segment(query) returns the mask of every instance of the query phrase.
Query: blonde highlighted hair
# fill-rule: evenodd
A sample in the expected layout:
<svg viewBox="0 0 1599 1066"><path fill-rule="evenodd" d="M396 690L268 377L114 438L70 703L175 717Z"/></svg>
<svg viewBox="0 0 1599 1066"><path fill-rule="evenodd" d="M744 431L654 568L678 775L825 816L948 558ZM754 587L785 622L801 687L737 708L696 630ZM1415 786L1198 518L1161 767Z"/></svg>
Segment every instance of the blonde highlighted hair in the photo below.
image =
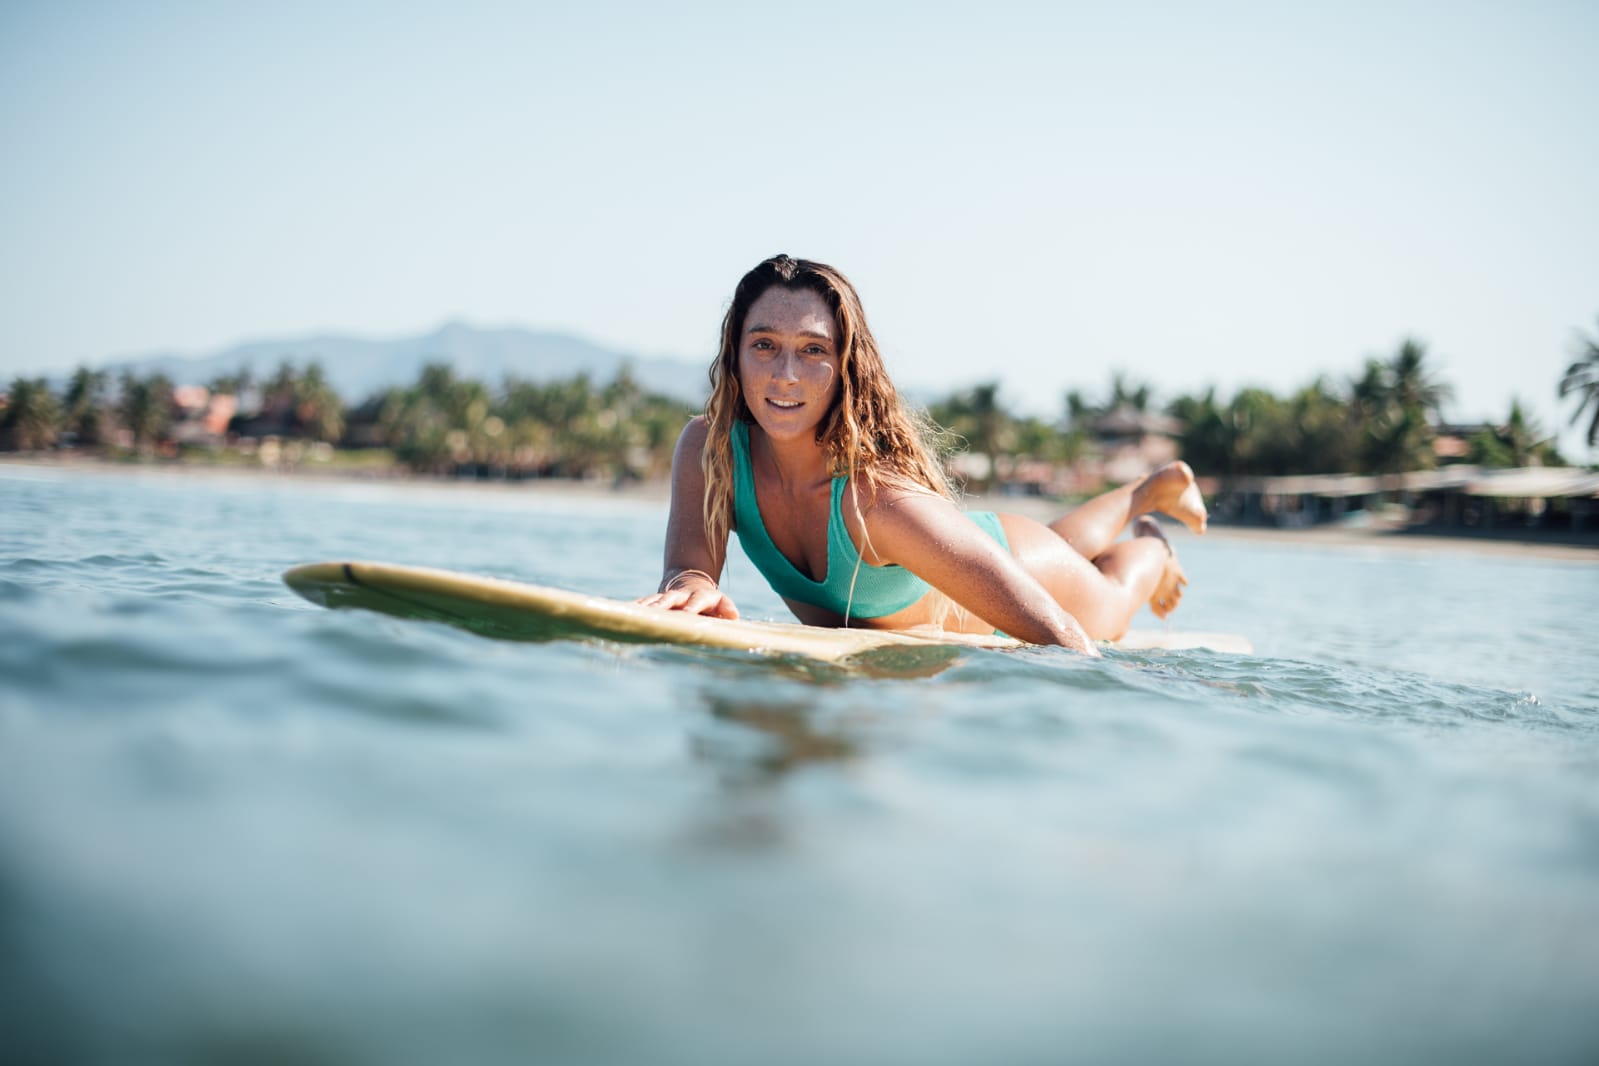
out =
<svg viewBox="0 0 1599 1066"><path fill-rule="evenodd" d="M719 350L709 372L711 389L705 412L708 433L701 460L705 478L704 522L711 545L723 544L734 525L734 482L731 433L734 421L755 422L744 398L738 371L740 340L751 305L773 286L816 292L824 299L834 316L840 359L840 387L833 405L816 429L816 441L824 447L834 476L849 475L857 509L863 480L870 500L884 484L910 485L953 500L955 496L931 445L931 425L924 415L906 410L887 374L855 288L838 270L820 263L779 254L760 263L740 280L722 325Z"/></svg>

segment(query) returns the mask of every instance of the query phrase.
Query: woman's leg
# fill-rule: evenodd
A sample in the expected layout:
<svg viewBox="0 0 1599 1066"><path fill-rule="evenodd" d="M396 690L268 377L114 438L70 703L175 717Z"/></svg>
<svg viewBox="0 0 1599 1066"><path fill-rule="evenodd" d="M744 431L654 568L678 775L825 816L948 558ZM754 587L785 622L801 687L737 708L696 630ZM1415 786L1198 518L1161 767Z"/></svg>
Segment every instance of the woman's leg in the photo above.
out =
<svg viewBox="0 0 1599 1066"><path fill-rule="evenodd" d="M1155 519L1148 515L1142 515L1133 522L1134 537L1155 537L1166 547L1168 562L1165 570L1148 601L1151 610L1161 619L1166 619L1177 606L1182 597L1182 589L1187 583L1186 575L1176 560L1175 552Z"/></svg>
<svg viewBox="0 0 1599 1066"><path fill-rule="evenodd" d="M1142 530L1133 539L1109 545L1091 562L1066 543L1052 528L1020 516L1001 513L1000 518L1013 555L1080 624L1094 640L1115 640L1124 634L1134 614L1147 602L1161 618L1175 608L1186 579L1170 548L1151 521L1155 535Z"/></svg>
<svg viewBox="0 0 1599 1066"><path fill-rule="evenodd" d="M1048 527L1086 559L1094 560L1108 550L1135 516L1151 512L1163 513L1180 521L1196 534L1206 530L1207 512L1192 471L1186 463L1177 461L1165 465L1138 481L1119 487L1086 502Z"/></svg>

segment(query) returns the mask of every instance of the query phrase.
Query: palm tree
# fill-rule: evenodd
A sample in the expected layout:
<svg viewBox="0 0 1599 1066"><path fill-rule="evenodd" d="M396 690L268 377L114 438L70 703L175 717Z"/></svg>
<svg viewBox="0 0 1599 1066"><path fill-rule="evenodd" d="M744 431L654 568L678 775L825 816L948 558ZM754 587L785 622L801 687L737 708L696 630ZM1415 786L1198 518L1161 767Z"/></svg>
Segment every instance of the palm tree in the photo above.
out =
<svg viewBox="0 0 1599 1066"><path fill-rule="evenodd" d="M1246 388L1237 393L1229 405L1225 416L1232 432L1232 440L1229 473L1236 475L1269 475L1281 472L1279 430L1282 419L1282 402L1273 394L1262 388Z"/></svg>
<svg viewBox="0 0 1599 1066"><path fill-rule="evenodd" d="M118 408L122 420L132 435L135 449L147 452L169 427L172 420L172 400L173 386L165 375L157 374L147 378L139 378L131 372L124 372L121 382L121 397Z"/></svg>
<svg viewBox="0 0 1599 1066"><path fill-rule="evenodd" d="M1442 406L1453 398L1453 388L1439 379L1425 366L1427 350L1424 343L1413 338L1406 338L1390 364L1393 399L1401 408L1417 410L1441 422Z"/></svg>
<svg viewBox="0 0 1599 1066"><path fill-rule="evenodd" d="M997 477L1000 454L1014 437L1011 428L1012 418L998 400L999 382L988 382L954 394L929 409L929 414L938 425L967 442L969 450L985 456L990 462L989 473L980 481L984 489L991 488Z"/></svg>
<svg viewBox="0 0 1599 1066"><path fill-rule="evenodd" d="M1236 446L1239 433L1228 410L1218 402L1215 390L1212 386L1201 396L1180 396L1168 405L1167 413L1183 424L1178 440L1181 456L1200 474L1232 476L1236 473ZM1081 414L1074 414L1074 422Z"/></svg>
<svg viewBox="0 0 1599 1066"><path fill-rule="evenodd" d="M384 402L380 420L386 440L398 459L416 469L443 470L452 459L454 450L450 434L456 428L449 409L458 386L451 366L443 363L433 363L424 367L416 384L412 388L391 388Z"/></svg>
<svg viewBox="0 0 1599 1066"><path fill-rule="evenodd" d="M1426 366L1426 346L1416 339L1405 339L1391 361L1368 359L1362 375L1351 384L1351 419L1361 439L1359 450L1363 470L1368 473L1397 473L1409 469L1431 468L1436 461L1432 446L1434 435L1433 422L1439 418L1442 404L1453 394L1450 387L1436 378Z"/></svg>
<svg viewBox="0 0 1599 1066"><path fill-rule="evenodd" d="M1067 425L1086 427L1087 423L1102 416L1124 409L1141 414L1151 410L1154 397L1153 389L1148 383L1136 381L1124 372L1118 370L1111 373L1109 396L1103 404L1089 401L1081 391L1075 389L1068 391L1065 398Z"/></svg>
<svg viewBox="0 0 1599 1066"><path fill-rule="evenodd" d="M645 391L634 374L630 365L625 364L620 367L611 383L602 389L600 395L602 405L607 409L615 410L622 418L629 417L633 411L645 398Z"/></svg>
<svg viewBox="0 0 1599 1066"><path fill-rule="evenodd" d="M292 393L298 380L298 374L291 360L283 357L272 375L263 386L266 392L274 395L286 393Z"/></svg>
<svg viewBox="0 0 1599 1066"><path fill-rule="evenodd" d="M1005 450L1011 416L998 402L999 382L990 382L973 387L969 396L971 414L975 422L976 434L975 442L981 452L989 456L991 461L997 464L1000 452ZM994 476L998 473L996 465Z"/></svg>
<svg viewBox="0 0 1599 1066"><path fill-rule="evenodd" d="M215 376L207 386L210 392L217 394L226 394L237 395L254 386L254 374L250 367L246 366L233 373L226 373Z"/></svg>
<svg viewBox="0 0 1599 1066"><path fill-rule="evenodd" d="M1502 434L1515 466L1522 467L1536 464L1540 465L1541 455L1547 448L1550 439L1539 423L1525 412L1519 399L1513 399L1511 409Z"/></svg>
<svg viewBox="0 0 1599 1066"><path fill-rule="evenodd" d="M29 379L18 377L11 384L5 405L0 411L0 441L12 448L24 451L40 450L53 444L57 437L60 420L60 407L44 378Z"/></svg>
<svg viewBox="0 0 1599 1066"><path fill-rule="evenodd" d="M1577 404L1570 423L1575 426L1591 406L1592 410L1586 432L1586 443L1591 450L1599 441L1599 331L1593 339L1579 335L1580 355L1565 371L1559 387L1559 394L1562 399L1573 393L1577 398Z"/></svg>
<svg viewBox="0 0 1599 1066"><path fill-rule="evenodd" d="M534 386L534 416L551 428L555 451L553 473L568 477L585 477L608 458L609 450L600 409L600 399L587 374L581 373L575 377L551 382L542 387Z"/></svg>
<svg viewBox="0 0 1599 1066"><path fill-rule="evenodd" d="M1469 461L1485 466L1514 467L1562 465L1562 460L1551 438L1537 420L1526 413L1519 399L1513 399L1506 423L1501 427L1492 427L1477 434L1470 441Z"/></svg>
<svg viewBox="0 0 1599 1066"><path fill-rule="evenodd" d="M1387 418L1390 393L1390 387L1387 368L1376 358L1368 358L1360 377L1350 380L1350 398L1353 420L1363 426Z"/></svg>
<svg viewBox="0 0 1599 1066"><path fill-rule="evenodd" d="M1027 416L1014 419L1008 436L1017 457L1041 460L1055 467L1073 465L1086 454L1088 447L1088 434L1081 429L1068 429L1064 432L1054 420Z"/></svg>
<svg viewBox="0 0 1599 1066"><path fill-rule="evenodd" d="M1105 411L1114 411L1124 407L1140 413L1146 412L1149 408L1153 395L1152 387L1144 382L1137 382L1120 370L1112 373L1111 395Z"/></svg>
<svg viewBox="0 0 1599 1066"><path fill-rule="evenodd" d="M327 380L320 362L312 360L293 387L295 421L299 430L315 440L335 444L343 434L345 424L343 403Z"/></svg>
<svg viewBox="0 0 1599 1066"><path fill-rule="evenodd" d="M63 428L74 435L77 445L98 445L104 441L107 419L104 394L108 381L108 373L81 366L72 374L63 399L64 414Z"/></svg>
<svg viewBox="0 0 1599 1066"><path fill-rule="evenodd" d="M1337 394L1325 378L1319 378L1290 397L1286 428L1289 448L1287 473L1335 473L1353 470L1357 447L1350 427L1350 405Z"/></svg>
<svg viewBox="0 0 1599 1066"><path fill-rule="evenodd" d="M1069 429L1085 429L1088 422L1099 413L1096 407L1088 401L1080 390L1074 389L1067 392L1065 398L1066 422Z"/></svg>

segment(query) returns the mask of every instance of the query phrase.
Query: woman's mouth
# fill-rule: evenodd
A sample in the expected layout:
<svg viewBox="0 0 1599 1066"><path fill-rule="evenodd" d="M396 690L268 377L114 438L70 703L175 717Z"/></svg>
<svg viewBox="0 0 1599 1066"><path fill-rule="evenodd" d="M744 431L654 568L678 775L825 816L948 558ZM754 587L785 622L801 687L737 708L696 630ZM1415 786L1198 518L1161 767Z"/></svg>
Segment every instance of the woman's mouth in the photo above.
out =
<svg viewBox="0 0 1599 1066"><path fill-rule="evenodd" d="M780 409L785 410L789 410L796 409L803 406L802 401L792 400L781 400L768 398L767 403Z"/></svg>

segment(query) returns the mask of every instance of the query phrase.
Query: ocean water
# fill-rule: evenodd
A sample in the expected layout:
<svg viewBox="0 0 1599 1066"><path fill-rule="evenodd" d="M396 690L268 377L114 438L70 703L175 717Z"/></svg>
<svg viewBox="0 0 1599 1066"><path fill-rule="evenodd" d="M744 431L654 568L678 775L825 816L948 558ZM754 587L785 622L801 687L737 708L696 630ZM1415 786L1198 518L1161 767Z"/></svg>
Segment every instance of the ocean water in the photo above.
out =
<svg viewBox="0 0 1599 1066"><path fill-rule="evenodd" d="M1250 636L1259 654L1114 652L1095 662L1050 649L963 653L934 676L898 677L675 649L497 642L438 625L310 606L279 582L288 565L350 556L448 567L629 597L658 579L662 501L495 488L80 472L0 465L0 1060L22 1063L538 1063L1599 1062L1599 563L1367 546L1319 549L1225 537L1174 538L1193 581L1177 624ZM734 558L728 585L748 617L785 616L745 560Z"/></svg>

